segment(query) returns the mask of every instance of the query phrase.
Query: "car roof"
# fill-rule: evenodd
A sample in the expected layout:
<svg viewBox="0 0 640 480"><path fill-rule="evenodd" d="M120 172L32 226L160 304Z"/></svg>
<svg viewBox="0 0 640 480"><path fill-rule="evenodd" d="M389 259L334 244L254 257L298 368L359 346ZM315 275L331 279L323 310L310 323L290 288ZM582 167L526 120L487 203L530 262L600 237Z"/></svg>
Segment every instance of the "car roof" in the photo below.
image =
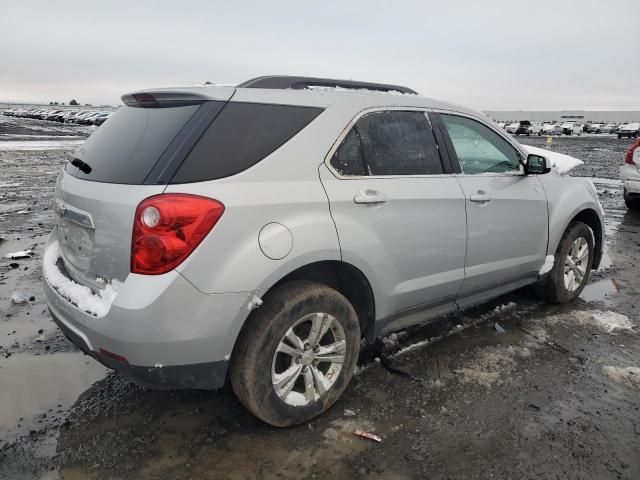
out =
<svg viewBox="0 0 640 480"><path fill-rule="evenodd" d="M223 85L196 85L158 88L136 91L123 96L123 98L133 95L161 93L166 94L190 95L206 100L226 100L232 97L235 102L269 103L289 105L312 106L326 108L335 104L351 104L352 108L360 110L382 107L404 107L423 108L465 113L482 118L489 119L484 115L474 110L444 101L437 100L423 96L406 87L366 82L360 82L304 77L261 77L244 82L237 86ZM281 86L287 86L289 80L295 87L277 88ZM304 83L308 80L313 80L309 86ZM389 91L380 91L379 88L387 88ZM267 84L269 88L262 88ZM324 86L322 82L329 84Z"/></svg>

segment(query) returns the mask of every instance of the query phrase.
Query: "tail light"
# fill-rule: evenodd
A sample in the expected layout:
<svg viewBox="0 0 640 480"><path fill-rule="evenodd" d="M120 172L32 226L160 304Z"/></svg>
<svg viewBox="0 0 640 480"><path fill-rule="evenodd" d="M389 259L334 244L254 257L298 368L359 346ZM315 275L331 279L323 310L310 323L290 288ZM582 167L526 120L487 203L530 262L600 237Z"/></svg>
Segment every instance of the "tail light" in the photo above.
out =
<svg viewBox="0 0 640 480"><path fill-rule="evenodd" d="M137 207L134 220L131 260L131 273L154 275L165 273L173 269L186 259L202 241L218 221L224 212L224 205L218 201L210 198L188 194L162 194L144 199Z"/></svg>
<svg viewBox="0 0 640 480"><path fill-rule="evenodd" d="M630 147L626 154L625 159L625 164L635 165L634 161L633 160L633 156L636 149L640 147L640 138L638 138L634 144Z"/></svg>

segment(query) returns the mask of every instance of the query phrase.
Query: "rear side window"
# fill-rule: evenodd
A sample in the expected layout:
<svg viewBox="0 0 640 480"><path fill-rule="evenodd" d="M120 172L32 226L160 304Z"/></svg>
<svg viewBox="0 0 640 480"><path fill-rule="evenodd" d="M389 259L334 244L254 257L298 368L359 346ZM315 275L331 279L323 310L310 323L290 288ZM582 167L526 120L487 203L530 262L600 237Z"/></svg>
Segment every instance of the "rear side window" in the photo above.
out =
<svg viewBox="0 0 640 480"><path fill-rule="evenodd" d="M362 176L366 175L360 142L356 133L355 129L352 128L344 139L332 158L331 163L334 169L344 176Z"/></svg>
<svg viewBox="0 0 640 480"><path fill-rule="evenodd" d="M208 128L181 165L170 183L185 183L224 178L241 172L256 164L292 138L322 112L322 108L282 105L232 102L226 105L222 111Z"/></svg>
<svg viewBox="0 0 640 480"><path fill-rule="evenodd" d="M109 121L100 126L74 154L75 158L81 160L84 164L82 170L70 163L66 166L67 172L74 176L91 181L126 184L143 184L145 179L168 145L196 111L198 105L166 108L139 108L126 106L122 106L110 117Z"/></svg>
<svg viewBox="0 0 640 480"><path fill-rule="evenodd" d="M367 114L358 120L355 127L360 138L366 166L369 175L419 175L442 174L443 169L435 139L429 123L424 112L408 111L386 111Z"/></svg>

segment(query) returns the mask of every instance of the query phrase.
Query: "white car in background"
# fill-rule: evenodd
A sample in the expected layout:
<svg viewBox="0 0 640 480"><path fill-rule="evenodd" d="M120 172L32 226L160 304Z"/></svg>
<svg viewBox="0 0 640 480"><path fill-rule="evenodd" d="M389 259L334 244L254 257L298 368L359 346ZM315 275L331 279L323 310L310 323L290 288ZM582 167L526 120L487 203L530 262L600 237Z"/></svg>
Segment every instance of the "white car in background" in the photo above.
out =
<svg viewBox="0 0 640 480"><path fill-rule="evenodd" d="M531 126L529 128L529 133L532 135L536 135L540 136L543 132L544 126L541 122L531 122Z"/></svg>
<svg viewBox="0 0 640 480"><path fill-rule="evenodd" d="M566 122L562 124L562 130L564 135L581 135L582 133L583 126L581 123L571 122Z"/></svg>
<svg viewBox="0 0 640 480"><path fill-rule="evenodd" d="M508 132L506 133L515 134L520 125L520 123L519 122L515 122L506 126L505 129Z"/></svg>
<svg viewBox="0 0 640 480"><path fill-rule="evenodd" d="M542 127L542 134L545 135L551 135L553 131L556 124L554 123L544 123Z"/></svg>
<svg viewBox="0 0 640 480"><path fill-rule="evenodd" d="M637 139L626 153L624 163L620 170L621 179L623 186L623 194L625 202L628 208L636 210L640 208L640 139Z"/></svg>

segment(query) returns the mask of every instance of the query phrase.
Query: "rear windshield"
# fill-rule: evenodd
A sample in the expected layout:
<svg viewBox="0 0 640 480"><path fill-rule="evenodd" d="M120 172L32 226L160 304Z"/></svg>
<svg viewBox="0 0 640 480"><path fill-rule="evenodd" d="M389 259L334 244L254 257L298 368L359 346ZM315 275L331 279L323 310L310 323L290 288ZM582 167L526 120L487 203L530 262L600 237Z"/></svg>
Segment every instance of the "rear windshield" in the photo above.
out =
<svg viewBox="0 0 640 480"><path fill-rule="evenodd" d="M82 168L67 163L67 172L76 177L91 181L141 185L153 167L169 144L198 108L196 105L164 108L142 108L122 106L110 117L109 121L100 126L74 154L75 164Z"/></svg>
<svg viewBox="0 0 640 480"><path fill-rule="evenodd" d="M170 183L187 183L224 178L241 172L256 164L284 144L310 123L322 110L321 108L283 105L231 102L226 105L205 132L178 169Z"/></svg>

